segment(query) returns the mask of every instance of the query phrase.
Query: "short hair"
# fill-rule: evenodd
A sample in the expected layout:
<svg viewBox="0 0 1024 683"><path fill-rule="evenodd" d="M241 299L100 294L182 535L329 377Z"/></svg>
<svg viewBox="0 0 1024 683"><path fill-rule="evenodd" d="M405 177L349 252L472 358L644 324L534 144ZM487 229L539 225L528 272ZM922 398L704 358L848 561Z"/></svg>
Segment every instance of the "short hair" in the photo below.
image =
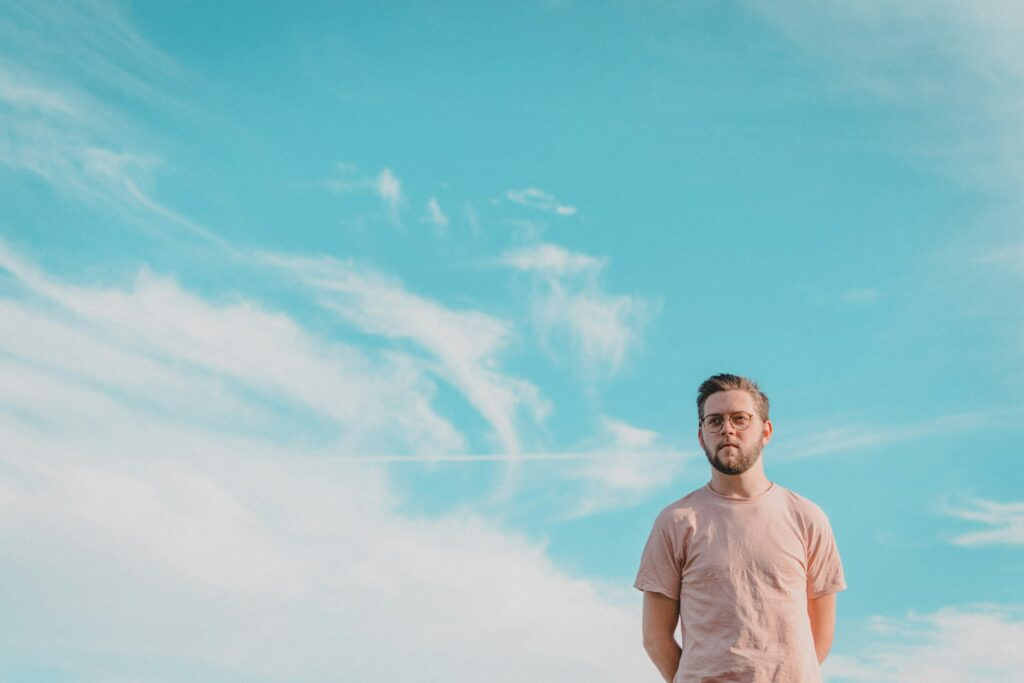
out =
<svg viewBox="0 0 1024 683"><path fill-rule="evenodd" d="M703 412L705 403L710 396L721 391L736 390L746 391L753 399L756 411L761 418L766 421L769 419L769 399L760 389L755 381L749 378L732 374L723 373L711 376L699 386L697 398L698 416L702 420L704 416Z"/></svg>

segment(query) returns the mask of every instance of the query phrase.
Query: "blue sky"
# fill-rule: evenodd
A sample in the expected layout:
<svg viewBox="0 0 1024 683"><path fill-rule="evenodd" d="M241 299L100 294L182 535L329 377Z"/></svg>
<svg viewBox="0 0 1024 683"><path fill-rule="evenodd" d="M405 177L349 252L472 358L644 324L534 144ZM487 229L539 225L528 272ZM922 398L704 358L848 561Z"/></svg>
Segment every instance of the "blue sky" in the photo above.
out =
<svg viewBox="0 0 1024 683"><path fill-rule="evenodd" d="M1024 637L1024 492L1018 463L1024 402L1023 196L1024 12L1004 2L698 3L563 1L477 6L453 3L303 3L300 8L246 3L3 3L0 7L0 476L0 672L11 681L480 680L656 680L639 644L639 595L629 587L654 514L709 478L695 438L694 389L707 375L726 370L756 377L772 399L775 438L765 454L769 477L817 501L830 516L848 574L827 681L1019 681Z"/></svg>

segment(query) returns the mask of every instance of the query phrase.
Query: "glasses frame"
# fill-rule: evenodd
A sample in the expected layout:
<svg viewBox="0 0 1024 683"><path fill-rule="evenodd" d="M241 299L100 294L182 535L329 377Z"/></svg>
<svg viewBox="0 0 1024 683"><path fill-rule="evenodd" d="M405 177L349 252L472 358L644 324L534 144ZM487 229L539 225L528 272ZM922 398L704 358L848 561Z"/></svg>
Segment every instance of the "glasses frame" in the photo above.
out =
<svg viewBox="0 0 1024 683"><path fill-rule="evenodd" d="M720 434L725 428L726 421L737 431L744 431L751 426L753 419L756 415L747 411L735 411L725 415L714 413L705 416L699 420L699 427L708 433L713 434ZM722 426L715 430L705 424L707 420L712 417L719 417L723 418ZM748 417L749 421L746 426L740 427L733 422L733 415L744 415Z"/></svg>

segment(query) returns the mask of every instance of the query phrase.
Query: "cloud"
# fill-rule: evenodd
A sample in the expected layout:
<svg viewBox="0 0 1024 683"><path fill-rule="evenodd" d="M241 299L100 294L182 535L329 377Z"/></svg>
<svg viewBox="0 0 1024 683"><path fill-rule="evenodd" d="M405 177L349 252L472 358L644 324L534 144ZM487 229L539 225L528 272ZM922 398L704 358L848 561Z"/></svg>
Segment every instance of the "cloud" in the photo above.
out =
<svg viewBox="0 0 1024 683"><path fill-rule="evenodd" d="M785 35L839 73L837 89L871 97L875 103L899 113L896 122L909 121L887 143L888 148L900 148L920 162L991 190L995 186L1019 191L1024 175L1019 160L1024 152L1024 137L1018 123L1024 116L1024 44L1018 39L1024 28L1024 6L992 0L968 3L951 0L914 0L896 3L876 1L854 3L776 2L757 1L749 3Z"/></svg>
<svg viewBox="0 0 1024 683"><path fill-rule="evenodd" d="M553 348L558 341L565 341L573 357L578 358L585 376L595 378L615 374L622 366L628 354L640 344L640 331L654 314L656 307L642 298L625 295L609 295L601 288L599 277L606 264L604 260L572 252L551 243L507 251L498 259L497 264L534 275L537 288L533 300L533 318L544 345L557 355Z"/></svg>
<svg viewBox="0 0 1024 683"><path fill-rule="evenodd" d="M401 182L387 166L374 177L360 175L356 166L350 163L342 162L335 165L337 175L321 182L322 186L332 191L340 194L361 193L371 193L376 195L385 206L392 224L397 227L401 225L400 212L404 199L401 186Z"/></svg>
<svg viewBox="0 0 1024 683"><path fill-rule="evenodd" d="M830 683L961 683L965 681L985 681L989 683L1012 683L1018 681L1024 668L1024 651L1018 645L1024 641L1024 612L1019 608L985 605L974 605L963 607L950 607L928 614L911 614L902 619L876 618L873 624L874 639L858 655L838 654L829 656L823 667L824 680Z"/></svg>
<svg viewBox="0 0 1024 683"><path fill-rule="evenodd" d="M598 418L594 434L570 449L516 453L424 453L412 455L335 456L336 461L416 465L420 463L468 466L497 462L510 462L530 466L523 469L521 486L517 492L518 500L535 512L542 509L554 519L575 519L639 504L660 490L670 486L694 454L681 451L665 443L658 433L603 415Z"/></svg>
<svg viewBox="0 0 1024 683"><path fill-rule="evenodd" d="M570 216L577 213L577 208L560 202L551 194L536 188L526 188L522 189L512 189L506 190L506 197L512 202L542 211L554 213L561 216Z"/></svg>
<svg viewBox="0 0 1024 683"><path fill-rule="evenodd" d="M405 340L428 352L439 364L436 368L438 375L459 389L472 406L488 421L497 436L499 447L510 454L522 451L518 426L520 412L525 409L534 420L541 420L549 409L536 387L528 381L501 373L499 357L511 334L511 324L477 311L450 309L437 302L409 292L400 282L367 268L329 258L313 259L264 255L264 259L312 288L320 303L363 332L398 341Z"/></svg>
<svg viewBox="0 0 1024 683"><path fill-rule="evenodd" d="M32 110L50 115L75 115L76 107L61 93L43 88L23 76L19 76L11 67L0 64L0 97L7 105L15 108Z"/></svg>
<svg viewBox="0 0 1024 683"><path fill-rule="evenodd" d="M439 228L446 228L449 224L449 217L444 213L435 197L430 197L427 203L427 219L435 226Z"/></svg>
<svg viewBox="0 0 1024 683"><path fill-rule="evenodd" d="M238 255L225 241L208 229L174 211L159 201L148 187L152 185L154 172L161 164L159 157L130 149L130 141L136 134L135 127L118 114L79 91L47 84L47 79L33 72L0 63L0 100L8 109L0 119L0 164L42 180L62 194L84 202L89 206L112 210L116 216L146 230L171 228L181 230L232 255Z"/></svg>
<svg viewBox="0 0 1024 683"><path fill-rule="evenodd" d="M622 634L639 633L639 613L632 595L569 575L552 564L542 546L466 511L433 518L403 516L383 465L335 459L405 445L420 453L457 446L458 435L430 410L431 391L420 361L399 351L358 352L306 332L288 317L246 301L212 302L184 290L171 280L144 272L126 287L67 285L3 249L0 260L12 283L0 298L0 379L5 387L0 409L0 513L4 520L0 639L18 656L19 667L77 680L180 680L182 675L199 680L374 680L415 675L421 681L473 680L485 669L493 681L638 680L651 673L640 648ZM364 311L366 327L412 335L393 320ZM642 447L650 438L622 427L624 441ZM443 320L462 325L487 321L453 314ZM395 373L410 372L413 381L396 381ZM392 289L393 304L410 295ZM416 300L400 312L415 315Z"/></svg>
<svg viewBox="0 0 1024 683"><path fill-rule="evenodd" d="M378 195L385 203L388 206L392 221L395 225L399 225L399 207L402 201L401 183L388 168L384 168L378 175L375 180L375 187Z"/></svg>
<svg viewBox="0 0 1024 683"><path fill-rule="evenodd" d="M500 260L500 264L519 270L557 276L570 276L599 271L606 265L605 261L584 254L574 253L553 244L542 244L531 248L509 251Z"/></svg>
<svg viewBox="0 0 1024 683"><path fill-rule="evenodd" d="M580 462L579 466L568 472L565 476L582 484L583 489L575 494L577 501L567 513L567 517L582 517L608 510L637 504L649 498L651 493L670 484L675 479L690 456L660 443L660 434L602 415L596 442L583 447L589 457Z"/></svg>
<svg viewBox="0 0 1024 683"><path fill-rule="evenodd" d="M965 506L947 508L946 514L963 520L987 525L990 529L983 531L977 531L956 536L951 539L952 544L963 546L1014 545L1024 545L1024 502L1003 503L981 499L974 499Z"/></svg>
<svg viewBox="0 0 1024 683"><path fill-rule="evenodd" d="M973 260L977 265L986 266L995 265L1009 270L1018 274L1024 274L1024 241L1015 243L1003 244L980 255Z"/></svg>
<svg viewBox="0 0 1024 683"><path fill-rule="evenodd" d="M176 62L144 38L114 3L95 0L82 3L57 3L39 2L0 5L0 67L4 61L30 65L44 73L100 85L104 89L155 105L183 107L171 94L170 84L189 82L191 75Z"/></svg>
<svg viewBox="0 0 1024 683"><path fill-rule="evenodd" d="M868 424L847 424L819 431L809 430L796 441L791 441L784 436L775 437L771 446L773 457L783 461L789 461L818 456L887 446L908 441L932 438L947 434L974 431L993 424L994 413L957 413L884 427Z"/></svg>
<svg viewBox="0 0 1024 683"><path fill-rule="evenodd" d="M16 302L5 302L0 311L6 315L5 329L17 329L19 334L6 335L0 347L53 373L68 373L98 390L100 399L110 392L137 399L141 405L189 420L215 417L214 406L244 406L251 414L224 415L224 419L246 430L253 429L271 408L293 405L340 430L348 447L385 446L401 451L426 449L447 452L464 448L464 437L430 407L431 383L422 362L402 353L370 354L338 343L327 344L303 332L291 319L246 301L216 307L181 289L174 281L142 270L129 290L64 285L21 259L0 243L0 265L28 291L57 307L51 315ZM44 392L24 409L46 416ZM407 408L399 414L392 409L397 401ZM135 430L135 423L127 420L121 429ZM188 389L189 376L197 383L196 390ZM295 425L275 423L274 427L294 429Z"/></svg>

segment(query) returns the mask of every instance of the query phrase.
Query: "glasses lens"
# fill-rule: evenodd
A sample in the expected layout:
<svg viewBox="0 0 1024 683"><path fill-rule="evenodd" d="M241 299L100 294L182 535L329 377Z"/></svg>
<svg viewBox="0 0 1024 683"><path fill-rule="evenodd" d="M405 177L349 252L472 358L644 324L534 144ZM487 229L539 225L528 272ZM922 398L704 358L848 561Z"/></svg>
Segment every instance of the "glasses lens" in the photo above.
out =
<svg viewBox="0 0 1024 683"><path fill-rule="evenodd" d="M730 421L735 428L739 430L743 430L747 428L751 421L751 417L745 413L736 413L730 416Z"/></svg>
<svg viewBox="0 0 1024 683"><path fill-rule="evenodd" d="M720 432L724 424L724 420L722 416L718 415L713 415L705 417L704 421L704 425L707 430L713 433Z"/></svg>

